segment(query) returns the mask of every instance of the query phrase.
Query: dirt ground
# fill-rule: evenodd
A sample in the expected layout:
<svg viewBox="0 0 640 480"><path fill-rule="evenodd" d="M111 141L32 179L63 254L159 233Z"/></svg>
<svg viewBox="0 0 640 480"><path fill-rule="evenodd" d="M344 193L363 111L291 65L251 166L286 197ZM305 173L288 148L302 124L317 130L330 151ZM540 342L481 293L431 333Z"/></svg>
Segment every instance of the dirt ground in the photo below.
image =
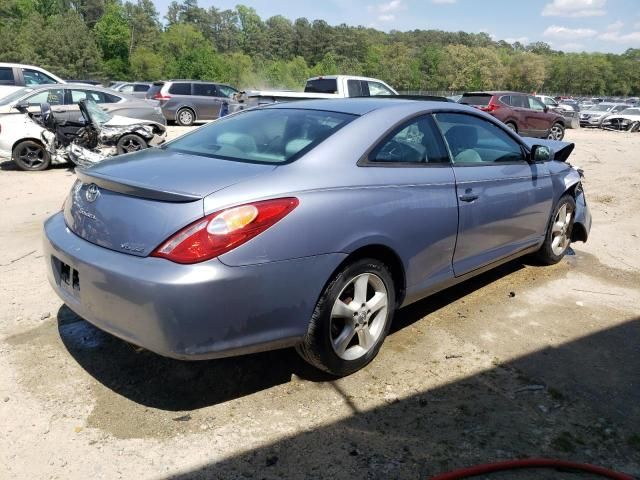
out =
<svg viewBox="0 0 640 480"><path fill-rule="evenodd" d="M462 466L527 456L559 458L594 463L640 477L640 134L580 130L567 132L567 139L577 144L571 161L586 171L585 189L595 221L588 244L576 243L570 256L554 267L539 267L519 260L400 311L378 358L369 367L347 378L334 381L308 368L289 350L200 363L180 362L133 350L129 345L92 327L65 307L46 282L40 238L43 220L59 209L75 175L64 167L36 173L17 172L9 162L1 164L0 279L0 479L103 479L282 478L417 479Z"/></svg>

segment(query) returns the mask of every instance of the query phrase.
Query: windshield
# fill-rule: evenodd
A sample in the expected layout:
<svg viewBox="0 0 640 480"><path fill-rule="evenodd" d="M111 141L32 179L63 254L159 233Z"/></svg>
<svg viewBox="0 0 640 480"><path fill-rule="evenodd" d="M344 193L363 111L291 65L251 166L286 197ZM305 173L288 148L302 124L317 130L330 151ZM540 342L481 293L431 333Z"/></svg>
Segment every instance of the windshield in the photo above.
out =
<svg viewBox="0 0 640 480"><path fill-rule="evenodd" d="M636 108L628 108L621 111L620 114L629 115L640 115L640 109Z"/></svg>
<svg viewBox="0 0 640 480"><path fill-rule="evenodd" d="M294 160L310 150L355 118L357 116L341 113L321 111L278 108L249 110L236 115L223 118L167 144L164 148L185 153L243 162L283 164Z"/></svg>
<svg viewBox="0 0 640 480"><path fill-rule="evenodd" d="M0 106L8 105L19 99L26 94L32 92L34 88L24 87L12 93L7 96L0 99Z"/></svg>
<svg viewBox="0 0 640 480"><path fill-rule="evenodd" d="M85 101L87 109L92 121L100 125L104 124L113 118L111 114L100 108L94 100L88 97Z"/></svg>

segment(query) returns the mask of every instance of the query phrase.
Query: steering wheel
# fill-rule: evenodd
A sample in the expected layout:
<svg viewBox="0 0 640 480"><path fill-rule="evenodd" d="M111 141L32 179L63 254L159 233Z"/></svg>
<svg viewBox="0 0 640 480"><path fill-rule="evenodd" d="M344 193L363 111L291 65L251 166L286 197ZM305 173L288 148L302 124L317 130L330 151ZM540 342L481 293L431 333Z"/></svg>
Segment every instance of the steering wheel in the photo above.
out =
<svg viewBox="0 0 640 480"><path fill-rule="evenodd" d="M378 155L379 160L386 161L403 161L410 147L407 146L395 140L390 140L392 141L387 142L384 146L380 151Z"/></svg>

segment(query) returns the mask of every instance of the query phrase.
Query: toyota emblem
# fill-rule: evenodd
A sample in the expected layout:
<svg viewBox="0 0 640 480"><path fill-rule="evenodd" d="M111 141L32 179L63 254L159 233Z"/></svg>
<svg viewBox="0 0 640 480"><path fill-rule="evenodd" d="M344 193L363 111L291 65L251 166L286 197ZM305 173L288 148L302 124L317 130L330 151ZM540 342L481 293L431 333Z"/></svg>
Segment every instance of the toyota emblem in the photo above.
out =
<svg viewBox="0 0 640 480"><path fill-rule="evenodd" d="M85 196L87 201L91 203L95 201L98 197L100 195L100 191L96 184L90 184L86 191Z"/></svg>

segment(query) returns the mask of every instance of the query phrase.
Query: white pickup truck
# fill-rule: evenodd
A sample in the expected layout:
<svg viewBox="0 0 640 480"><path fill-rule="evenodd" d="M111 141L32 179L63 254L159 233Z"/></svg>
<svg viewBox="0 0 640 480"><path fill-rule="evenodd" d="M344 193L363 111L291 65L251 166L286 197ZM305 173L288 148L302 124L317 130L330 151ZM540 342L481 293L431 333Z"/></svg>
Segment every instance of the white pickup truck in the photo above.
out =
<svg viewBox="0 0 640 480"><path fill-rule="evenodd" d="M310 99L332 99L353 97L386 96L398 95L394 89L379 79L355 76L338 75L315 77L308 79L303 92L290 91L252 90L241 92L237 97L238 105L231 106L231 111L243 109L265 104Z"/></svg>

